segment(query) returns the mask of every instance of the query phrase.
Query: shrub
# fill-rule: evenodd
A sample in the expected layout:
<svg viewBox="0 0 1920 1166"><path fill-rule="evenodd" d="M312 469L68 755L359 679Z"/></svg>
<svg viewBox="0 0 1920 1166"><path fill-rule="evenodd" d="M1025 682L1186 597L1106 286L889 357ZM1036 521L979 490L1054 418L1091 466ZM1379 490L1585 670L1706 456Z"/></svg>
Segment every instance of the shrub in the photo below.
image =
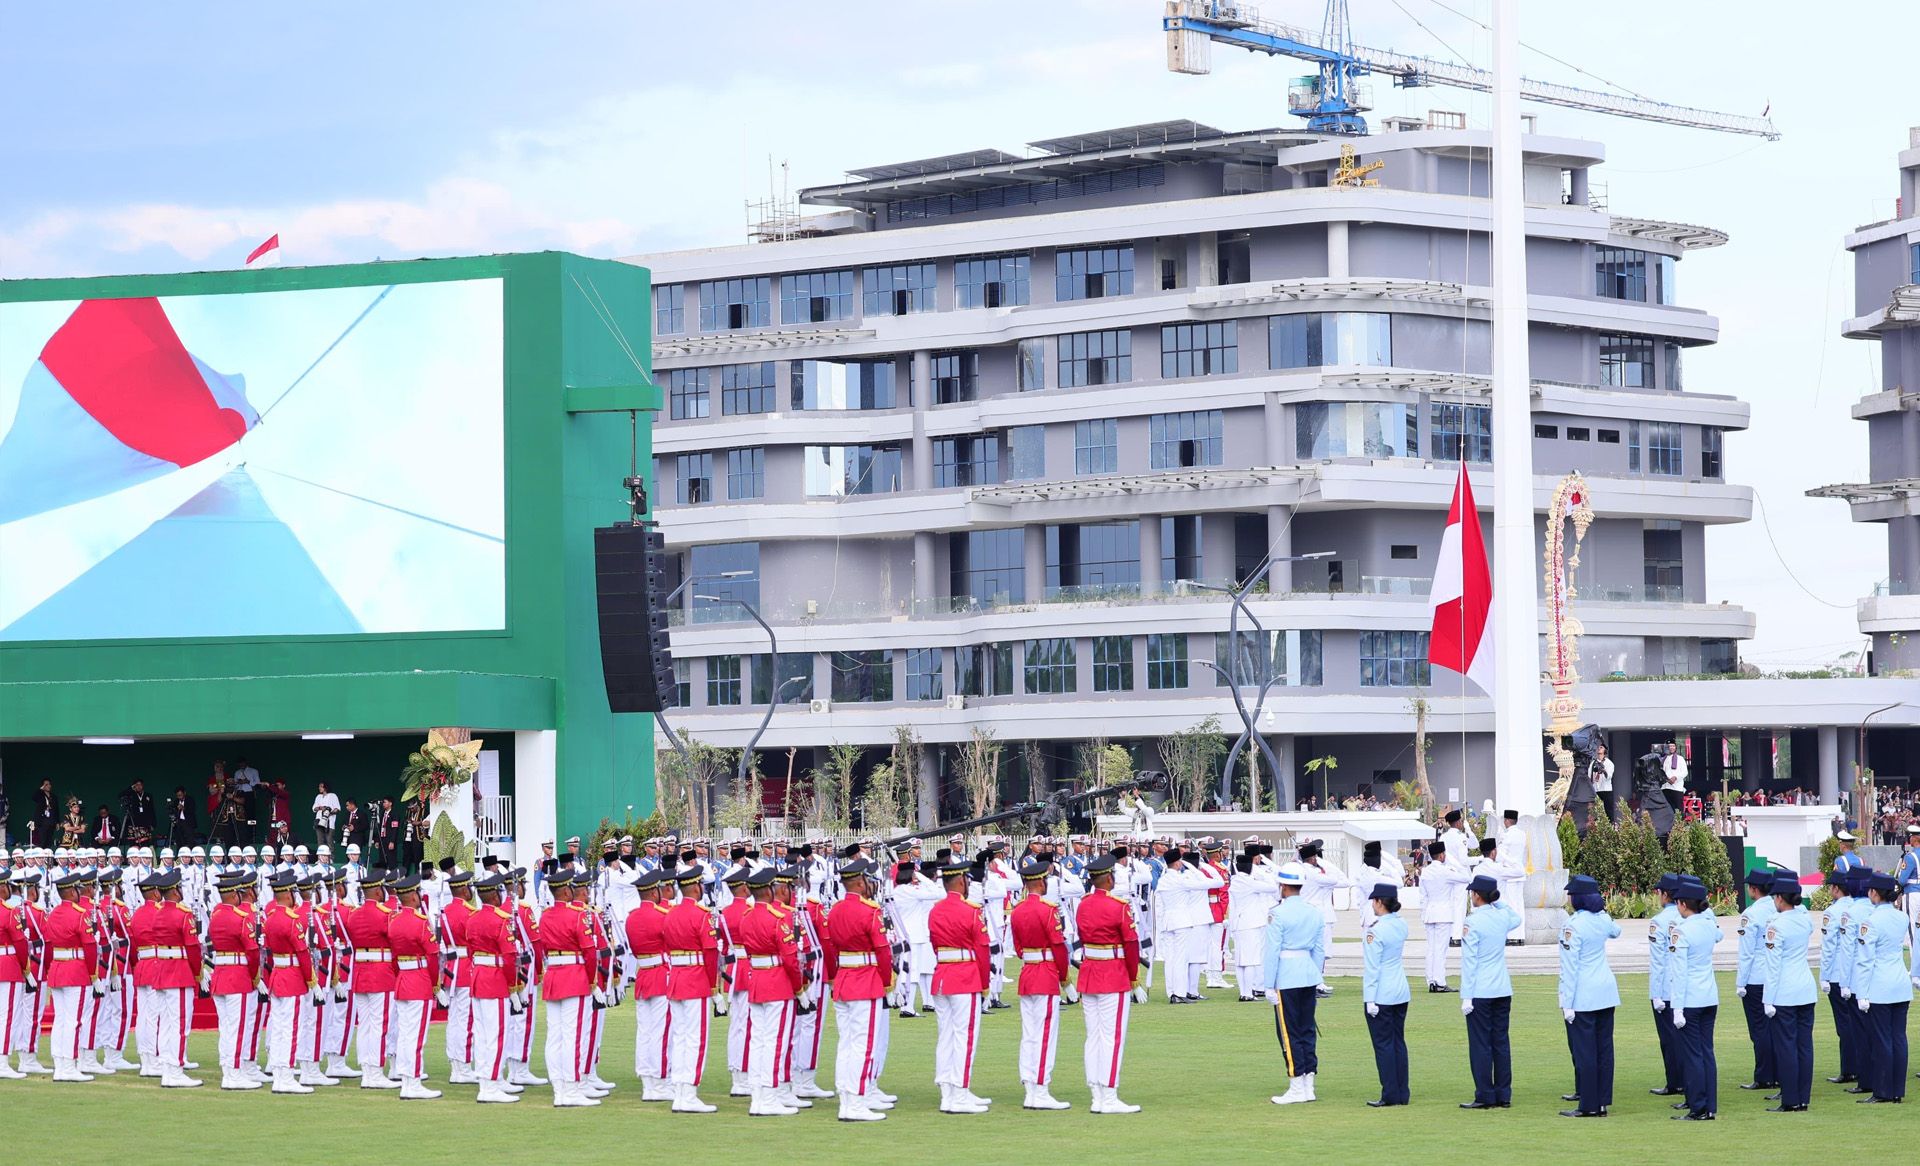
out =
<svg viewBox="0 0 1920 1166"><path fill-rule="evenodd" d="M584 862L593 864L598 862L605 842L630 835L639 843L648 837L662 835L668 831L667 823L657 811L644 817L616 820L610 817L603 817L591 835L584 844L584 851L579 857Z"/></svg>
<svg viewBox="0 0 1920 1166"><path fill-rule="evenodd" d="M1736 892L1735 877L1726 844L1705 823L1693 823L1689 832L1692 850L1692 873L1706 884L1710 890Z"/></svg>
<svg viewBox="0 0 1920 1166"><path fill-rule="evenodd" d="M1607 913L1616 920L1627 919L1648 919L1658 910L1655 898L1648 894L1613 894L1606 899Z"/></svg>
<svg viewBox="0 0 1920 1166"><path fill-rule="evenodd" d="M1570 871L1577 871L1582 869L1579 865L1581 843L1576 826L1571 815L1563 811L1556 824L1556 831L1562 851L1564 868Z"/></svg>
<svg viewBox="0 0 1920 1166"><path fill-rule="evenodd" d="M1605 892L1614 892L1619 886L1619 868L1617 856L1619 845L1619 828L1609 817L1603 814L1595 820L1579 847L1579 866L1571 868L1596 880Z"/></svg>
<svg viewBox="0 0 1920 1166"><path fill-rule="evenodd" d="M1656 886L1666 861L1666 856L1648 814L1643 811L1632 821L1622 826L1620 833L1620 852L1617 890L1638 893L1651 893Z"/></svg>
<svg viewBox="0 0 1920 1166"><path fill-rule="evenodd" d="M1822 875L1833 872L1834 864L1840 852L1840 844L1837 838L1829 837L1821 842L1818 852L1818 869Z"/></svg>
<svg viewBox="0 0 1920 1166"><path fill-rule="evenodd" d="M1676 826L1669 836L1665 847L1667 871L1682 874L1695 874L1693 848L1691 838L1692 832L1689 826L1683 824Z"/></svg>
<svg viewBox="0 0 1920 1166"><path fill-rule="evenodd" d="M1806 898L1805 902L1810 912L1818 913L1826 911L1832 904L1835 897L1835 890L1831 887L1822 886L1814 890L1812 894Z"/></svg>
<svg viewBox="0 0 1920 1166"><path fill-rule="evenodd" d="M1741 909L1738 898L1731 889L1710 892L1709 899L1709 906L1714 913L1719 916L1739 915Z"/></svg>

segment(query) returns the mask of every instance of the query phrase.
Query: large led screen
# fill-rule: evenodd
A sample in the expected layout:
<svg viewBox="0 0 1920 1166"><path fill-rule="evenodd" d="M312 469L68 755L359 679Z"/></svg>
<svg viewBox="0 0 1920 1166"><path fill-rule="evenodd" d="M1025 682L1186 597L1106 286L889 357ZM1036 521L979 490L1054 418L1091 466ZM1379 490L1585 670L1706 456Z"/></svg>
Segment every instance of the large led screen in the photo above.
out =
<svg viewBox="0 0 1920 1166"><path fill-rule="evenodd" d="M502 289L498 279L294 291L0 304L0 641L79 640L381 634L503 629L505 621Z"/></svg>

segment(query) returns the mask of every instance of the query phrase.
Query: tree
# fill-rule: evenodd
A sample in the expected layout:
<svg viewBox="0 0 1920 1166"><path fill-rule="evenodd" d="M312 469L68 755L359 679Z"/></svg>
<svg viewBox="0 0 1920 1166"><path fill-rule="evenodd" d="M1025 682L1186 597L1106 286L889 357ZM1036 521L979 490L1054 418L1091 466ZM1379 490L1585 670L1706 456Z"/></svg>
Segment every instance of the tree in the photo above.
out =
<svg viewBox="0 0 1920 1166"><path fill-rule="evenodd" d="M1227 753L1228 744L1221 732L1219 717L1210 715L1202 721L1187 729L1161 737L1158 742L1158 751L1169 782L1168 803L1177 811L1198 812L1213 778L1213 765Z"/></svg>
<svg viewBox="0 0 1920 1166"><path fill-rule="evenodd" d="M717 791L734 771L738 755L737 751L712 746L683 733L681 739L686 753L671 748L656 755L656 805L665 819L692 832L706 832L710 824L709 808Z"/></svg>
<svg viewBox="0 0 1920 1166"><path fill-rule="evenodd" d="M1431 704L1425 697L1418 697L1410 701L1415 715L1414 770L1416 787L1426 806L1431 807L1435 801L1427 769L1431 744L1427 731L1427 722Z"/></svg>
<svg viewBox="0 0 1920 1166"><path fill-rule="evenodd" d="M990 812L997 796L999 769L1004 746L996 740L993 730L974 727L969 739L959 750L959 779L970 817L982 817Z"/></svg>
<svg viewBox="0 0 1920 1166"><path fill-rule="evenodd" d="M733 829L749 836L757 833L764 813L763 796L763 784L756 759L749 762L746 783L733 785L719 798L714 816L715 824L724 829Z"/></svg>
<svg viewBox="0 0 1920 1166"><path fill-rule="evenodd" d="M855 743L836 742L829 747L826 764L815 769L816 826L821 832L837 837L849 830L852 817L854 775L864 752L863 747Z"/></svg>
<svg viewBox="0 0 1920 1166"><path fill-rule="evenodd" d="M1580 857L1583 844L1571 815L1563 812L1556 821L1556 832L1562 849L1565 868L1571 871L1584 871L1580 863ZM1396 783L1396 794L1399 786L1404 783Z"/></svg>
<svg viewBox="0 0 1920 1166"><path fill-rule="evenodd" d="M910 725L897 725L894 730L894 742L889 755L895 792L896 826L911 826L918 821L919 783L924 755L924 745Z"/></svg>
<svg viewBox="0 0 1920 1166"><path fill-rule="evenodd" d="M1712 830L1702 823L1694 823L1690 831L1693 853L1693 873L1707 885L1710 891L1731 890L1735 880L1726 845Z"/></svg>
<svg viewBox="0 0 1920 1166"><path fill-rule="evenodd" d="M1304 764L1304 772L1310 776L1318 774L1321 782L1321 809L1327 809L1331 806L1327 784L1332 772L1338 768L1338 758L1332 754L1311 759Z"/></svg>
<svg viewBox="0 0 1920 1166"><path fill-rule="evenodd" d="M1593 819L1590 828L1580 843L1576 870L1596 880L1607 894L1621 893L1622 889L1618 854L1621 843L1620 824L1615 823L1609 815L1601 814Z"/></svg>
<svg viewBox="0 0 1920 1166"><path fill-rule="evenodd" d="M1023 743L1021 749L1022 761L1027 781L1027 801L1043 801L1046 796L1045 783L1046 753L1044 744L1037 740L1030 740Z"/></svg>
<svg viewBox="0 0 1920 1166"><path fill-rule="evenodd" d="M1682 825L1675 828L1669 835L1665 847L1667 871L1679 874L1695 874L1693 848L1691 839L1692 831L1688 826Z"/></svg>
<svg viewBox="0 0 1920 1166"><path fill-rule="evenodd" d="M1649 893L1656 888L1666 857L1649 814L1643 810L1631 828L1631 835L1622 835L1631 838L1632 848L1624 855L1622 873L1624 888L1632 893Z"/></svg>

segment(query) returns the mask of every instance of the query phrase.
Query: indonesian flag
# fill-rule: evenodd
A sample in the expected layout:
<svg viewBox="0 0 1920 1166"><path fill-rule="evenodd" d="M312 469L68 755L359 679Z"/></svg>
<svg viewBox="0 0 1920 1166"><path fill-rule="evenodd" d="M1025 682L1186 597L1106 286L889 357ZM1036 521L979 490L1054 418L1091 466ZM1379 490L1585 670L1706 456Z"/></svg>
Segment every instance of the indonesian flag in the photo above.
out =
<svg viewBox="0 0 1920 1166"><path fill-rule="evenodd" d="M279 261L280 242L278 234L276 233L251 250L246 259L245 266L249 268L273 265L277 265Z"/></svg>
<svg viewBox="0 0 1920 1166"><path fill-rule="evenodd" d="M1493 595L1487 554L1466 468L1462 463L1441 545L1430 594L1431 624L1429 662L1463 674L1486 694L1492 696L1494 660L1491 638L1487 630Z"/></svg>

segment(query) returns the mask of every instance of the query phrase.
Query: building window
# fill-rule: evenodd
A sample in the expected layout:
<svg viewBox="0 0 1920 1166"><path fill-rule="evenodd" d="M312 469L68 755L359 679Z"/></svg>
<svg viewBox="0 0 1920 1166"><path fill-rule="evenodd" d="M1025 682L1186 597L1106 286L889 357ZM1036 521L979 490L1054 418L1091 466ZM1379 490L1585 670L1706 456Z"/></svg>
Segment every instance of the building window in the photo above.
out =
<svg viewBox="0 0 1920 1166"><path fill-rule="evenodd" d="M1703 426L1701 430L1701 474L1703 478L1715 479L1723 477L1723 429L1712 426Z"/></svg>
<svg viewBox="0 0 1920 1166"><path fill-rule="evenodd" d="M769 361L749 364L721 366L720 370L721 378L723 415L745 415L771 412L775 407L774 380L774 364Z"/></svg>
<svg viewBox="0 0 1920 1166"><path fill-rule="evenodd" d="M1233 373L1237 371L1237 320L1226 320L1203 323L1164 325L1161 329L1161 376L1166 379Z"/></svg>
<svg viewBox="0 0 1920 1166"><path fill-rule="evenodd" d="M953 533L949 541L950 575L950 594L957 599L966 598L985 606L1024 602L1024 528L1012 527Z"/></svg>
<svg viewBox="0 0 1920 1166"><path fill-rule="evenodd" d="M1166 469L1217 466L1223 462L1223 413L1219 410L1151 415L1149 422L1149 463L1151 469Z"/></svg>
<svg viewBox="0 0 1920 1166"><path fill-rule="evenodd" d="M1147 637L1146 654L1147 685L1150 690L1177 690L1187 688L1189 683L1189 664L1186 634L1154 634Z"/></svg>
<svg viewBox="0 0 1920 1166"><path fill-rule="evenodd" d="M699 327L702 332L767 326L770 322L771 277L749 277L700 283Z"/></svg>
<svg viewBox="0 0 1920 1166"><path fill-rule="evenodd" d="M852 318L853 274L850 269L785 275L781 277L781 320L787 324L821 323Z"/></svg>
<svg viewBox="0 0 1920 1166"><path fill-rule="evenodd" d="M1126 692L1133 690L1133 641L1131 636L1103 636L1092 639L1092 678L1094 692Z"/></svg>
<svg viewBox="0 0 1920 1166"><path fill-rule="evenodd" d="M1699 641L1700 660L1699 671L1704 674L1727 675L1737 673L1739 669L1735 640L1704 638Z"/></svg>
<svg viewBox="0 0 1920 1166"><path fill-rule="evenodd" d="M712 453L701 452L676 456L676 501L683 505L694 505L714 500Z"/></svg>
<svg viewBox="0 0 1920 1166"><path fill-rule="evenodd" d="M1001 441L999 434L987 433L933 439L933 488L947 488L990 485L1002 482Z"/></svg>
<svg viewBox="0 0 1920 1166"><path fill-rule="evenodd" d="M1534 438L1539 439L1555 439L1559 436L1558 427L1554 425L1536 424L1534 428Z"/></svg>
<svg viewBox="0 0 1920 1166"><path fill-rule="evenodd" d="M671 418L676 420L708 417L710 408L709 385L709 368L683 368L670 370L666 372Z"/></svg>
<svg viewBox="0 0 1920 1166"><path fill-rule="evenodd" d="M1018 342L1016 350L1017 384L1018 391L1034 391L1046 388L1044 368L1044 340L1040 338L1028 338Z"/></svg>
<svg viewBox="0 0 1920 1166"><path fill-rule="evenodd" d="M889 359L864 361L794 361L790 367L790 407L797 410L882 410L896 407L895 362Z"/></svg>
<svg viewBox="0 0 1920 1166"><path fill-rule="evenodd" d="M1920 242L1910 243L1910 282L1914 284L1920 284Z"/></svg>
<svg viewBox="0 0 1920 1166"><path fill-rule="evenodd" d="M1117 473L1117 423L1113 418L1075 421L1075 473L1079 475Z"/></svg>
<svg viewBox="0 0 1920 1166"><path fill-rule="evenodd" d="M975 697L1006 696L1013 694L1013 644L1002 642L958 647L955 651L956 690L961 695Z"/></svg>
<svg viewBox="0 0 1920 1166"><path fill-rule="evenodd" d="M1363 402L1307 402L1296 406L1296 456L1302 459L1315 460L1343 457L1405 457L1418 456L1418 407L1402 404Z"/></svg>
<svg viewBox="0 0 1920 1166"><path fill-rule="evenodd" d="M1566 432L1567 441L1575 441L1586 442L1591 440L1591 429L1586 427L1567 427Z"/></svg>
<svg viewBox="0 0 1920 1166"><path fill-rule="evenodd" d="M867 316L897 316L934 310L936 306L935 291L936 287L935 266L930 263L865 268L862 273L864 289L864 311Z"/></svg>
<svg viewBox="0 0 1920 1166"><path fill-rule="evenodd" d="M1045 427L1040 425L1012 427L1006 431L1006 444L1007 462L1006 477L1008 481L1037 479L1045 476Z"/></svg>
<svg viewBox="0 0 1920 1166"><path fill-rule="evenodd" d="M811 653L780 653L777 670L773 665L773 658L764 653L752 657L751 681L752 701L757 705L773 702L777 691L779 704L806 704L814 698L813 657Z"/></svg>
<svg viewBox="0 0 1920 1166"><path fill-rule="evenodd" d="M1596 249L1596 295L1600 297L1637 302L1647 302L1649 289L1648 268L1649 253L1639 250L1601 247Z"/></svg>
<svg viewBox="0 0 1920 1166"><path fill-rule="evenodd" d="M715 622L739 620L748 618L734 600L757 606L760 599L759 566L760 555L757 541L742 543L697 545L690 549L688 577L698 580L698 585L687 589L692 592L692 618L694 622Z"/></svg>
<svg viewBox="0 0 1920 1166"><path fill-rule="evenodd" d="M896 492L901 489L902 453L898 446L808 446L804 448L805 462L804 489L808 497L865 495Z"/></svg>
<svg viewBox="0 0 1920 1166"><path fill-rule="evenodd" d="M1245 631L1239 633L1236 653L1226 632L1215 635L1215 686L1228 687L1232 676L1241 687L1259 687L1270 682L1290 687L1319 686L1323 683L1322 654L1322 633L1316 630L1261 633Z"/></svg>
<svg viewBox="0 0 1920 1166"><path fill-rule="evenodd" d="M979 358L977 351L934 352L931 359L931 372L934 404L951 404L975 400Z"/></svg>
<svg viewBox="0 0 1920 1166"><path fill-rule="evenodd" d="M743 703L741 657L737 655L707 657L706 702L709 706L736 706Z"/></svg>
<svg viewBox="0 0 1920 1166"><path fill-rule="evenodd" d="M1064 591L1087 590L1100 594L1137 591L1139 584L1139 525L1137 521L1048 526L1045 532L1047 556L1047 589L1049 595L1057 595Z"/></svg>
<svg viewBox="0 0 1920 1166"><path fill-rule="evenodd" d="M655 319L654 330L657 335L677 334L685 331L684 285L671 284L653 287L653 296Z"/></svg>
<svg viewBox="0 0 1920 1166"><path fill-rule="evenodd" d="M955 309L984 308L1025 305L1029 303L1029 256L1022 254L966 257L955 260Z"/></svg>
<svg viewBox="0 0 1920 1166"><path fill-rule="evenodd" d="M1645 336L1602 334L1599 339L1601 385L1611 387L1638 388L1654 388L1654 342Z"/></svg>
<svg viewBox="0 0 1920 1166"><path fill-rule="evenodd" d="M1684 597L1684 561L1683 538L1680 522L1670 520L1648 520L1643 526L1644 599L1654 602L1681 602Z"/></svg>
<svg viewBox="0 0 1920 1166"><path fill-rule="evenodd" d="M1123 190L1158 187L1165 182L1165 166L1156 163L1114 171L1102 171L1050 181L980 188L959 194L933 196L889 202L886 206L886 219L893 223L919 221L934 217L965 214L986 210L1048 203Z"/></svg>
<svg viewBox="0 0 1920 1166"><path fill-rule="evenodd" d="M1397 560L1417 560L1419 556L1417 544L1390 544L1390 558Z"/></svg>
<svg viewBox="0 0 1920 1166"><path fill-rule="evenodd" d="M1464 461L1476 464L1489 464L1491 460L1491 411L1489 406L1431 402L1429 406L1430 442L1430 456L1437 461Z"/></svg>
<svg viewBox="0 0 1920 1166"><path fill-rule="evenodd" d="M1670 391L1680 391L1682 387L1682 347L1674 343L1665 343L1663 347L1665 371L1665 381L1663 387Z"/></svg>
<svg viewBox="0 0 1920 1166"><path fill-rule="evenodd" d="M1684 473L1682 450L1682 428L1680 424L1668 422L1646 422L1647 450L1647 470L1650 475L1678 476Z"/></svg>
<svg viewBox="0 0 1920 1166"><path fill-rule="evenodd" d="M1607 429L1599 429L1597 433L1597 442L1605 444L1620 444L1621 435L1619 430Z"/></svg>
<svg viewBox="0 0 1920 1166"><path fill-rule="evenodd" d="M1376 367L1392 365L1392 326L1390 313L1295 313L1269 318L1270 368L1279 369L1350 365Z"/></svg>
<svg viewBox="0 0 1920 1166"><path fill-rule="evenodd" d="M690 660L682 658L672 660L673 675L675 683L672 695L673 707L685 709L691 706Z"/></svg>
<svg viewBox="0 0 1920 1166"><path fill-rule="evenodd" d="M827 657L832 676L831 697L835 702L856 703L885 703L894 700L891 650L829 651Z"/></svg>
<svg viewBox="0 0 1920 1166"><path fill-rule="evenodd" d="M734 501L760 498L764 496L764 449L759 447L729 450L727 456L727 498Z"/></svg>
<svg viewBox="0 0 1920 1166"><path fill-rule="evenodd" d="M1093 386L1122 383L1131 380L1130 332L1125 329L1064 335L1058 338L1057 374L1059 386L1063 388Z"/></svg>
<svg viewBox="0 0 1920 1166"><path fill-rule="evenodd" d="M941 649L927 647L906 649L906 700L911 701L931 701L944 699Z"/></svg>
<svg viewBox="0 0 1920 1166"><path fill-rule="evenodd" d="M1056 252L1056 301L1070 301L1132 294L1133 288L1134 248L1130 245L1102 248L1063 250Z"/></svg>
<svg viewBox="0 0 1920 1166"><path fill-rule="evenodd" d="M1637 420L1631 420L1627 423L1628 445L1628 470L1632 473L1640 472L1642 464L1641 450L1642 444L1642 423Z"/></svg>
<svg viewBox="0 0 1920 1166"><path fill-rule="evenodd" d="M1430 669L1428 659L1428 632L1406 631L1361 631L1360 636L1360 683L1362 687L1419 687L1430 683Z"/></svg>
<svg viewBox="0 0 1920 1166"><path fill-rule="evenodd" d="M1195 515L1167 516L1161 519L1161 577L1163 586L1171 586L1175 581L1197 579L1200 575L1200 562L1199 517Z"/></svg>
<svg viewBox="0 0 1920 1166"><path fill-rule="evenodd" d="M1025 640L1024 691L1030 695L1055 694L1073 694L1077 687L1077 672L1074 640L1069 637Z"/></svg>

